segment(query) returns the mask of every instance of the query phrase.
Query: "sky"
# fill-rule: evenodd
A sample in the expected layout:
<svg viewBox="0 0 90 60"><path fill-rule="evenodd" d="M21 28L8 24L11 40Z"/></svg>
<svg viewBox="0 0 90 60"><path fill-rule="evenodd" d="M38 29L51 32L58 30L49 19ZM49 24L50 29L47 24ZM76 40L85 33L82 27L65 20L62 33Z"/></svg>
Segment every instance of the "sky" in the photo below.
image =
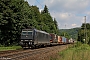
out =
<svg viewBox="0 0 90 60"><path fill-rule="evenodd" d="M58 24L59 29L69 29L79 27L81 27L82 23L84 23L85 21L85 17L83 16L87 16L86 17L86 23L90 23L90 19L89 21L90 17L90 3L89 5L90 0L26 0L30 5L34 5L40 8L39 9L39 10L43 10L45 5L47 5L47 6L52 17L55 18Z"/></svg>

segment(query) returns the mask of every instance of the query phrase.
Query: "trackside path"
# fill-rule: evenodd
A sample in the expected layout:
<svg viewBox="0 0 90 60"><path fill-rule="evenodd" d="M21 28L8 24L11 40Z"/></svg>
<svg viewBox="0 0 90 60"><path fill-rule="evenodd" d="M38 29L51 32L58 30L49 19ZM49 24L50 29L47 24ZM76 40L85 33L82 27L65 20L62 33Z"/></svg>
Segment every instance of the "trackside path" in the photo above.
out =
<svg viewBox="0 0 90 60"><path fill-rule="evenodd" d="M48 60L52 57L56 55L55 54L69 47L67 46L69 45L60 45L56 46L48 47L36 49L20 50L14 51L0 52L0 60Z"/></svg>

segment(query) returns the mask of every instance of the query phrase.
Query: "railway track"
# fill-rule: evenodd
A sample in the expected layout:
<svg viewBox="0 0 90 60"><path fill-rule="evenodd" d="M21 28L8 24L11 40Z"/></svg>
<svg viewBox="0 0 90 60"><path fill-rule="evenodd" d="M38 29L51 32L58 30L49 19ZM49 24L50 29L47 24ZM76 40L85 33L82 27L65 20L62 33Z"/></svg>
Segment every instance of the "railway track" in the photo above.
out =
<svg viewBox="0 0 90 60"><path fill-rule="evenodd" d="M23 51L23 49L18 49L20 50L10 50L4 51L0 51L0 55L5 54L16 52Z"/></svg>
<svg viewBox="0 0 90 60"><path fill-rule="evenodd" d="M64 47L67 45L62 45L60 46L56 46L43 48L35 49L31 50L33 49L23 50L19 51L21 50L13 51L9 52L11 51L9 51L5 53L1 53L0 56L0 60L22 60L26 58L31 57L37 55L45 54L50 52L53 51L57 50L58 47L60 47L60 50L63 46Z"/></svg>

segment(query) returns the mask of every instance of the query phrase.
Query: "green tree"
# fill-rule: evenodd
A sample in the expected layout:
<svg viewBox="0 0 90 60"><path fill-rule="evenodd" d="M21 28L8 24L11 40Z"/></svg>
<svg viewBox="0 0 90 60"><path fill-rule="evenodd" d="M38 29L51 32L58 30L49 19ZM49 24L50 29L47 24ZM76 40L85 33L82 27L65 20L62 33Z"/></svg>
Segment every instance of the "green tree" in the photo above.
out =
<svg viewBox="0 0 90 60"><path fill-rule="evenodd" d="M47 6L45 4L44 10L40 12L43 14L43 13L47 13L48 15L49 12Z"/></svg>
<svg viewBox="0 0 90 60"><path fill-rule="evenodd" d="M1 18L0 16L0 22L1 36L1 44L4 45L9 46L7 45L12 45L18 42L19 42L21 29L25 22L25 18L24 15L25 17L24 12L24 5L23 7L24 3L24 0L0 0L0 14Z"/></svg>
<svg viewBox="0 0 90 60"><path fill-rule="evenodd" d="M45 4L44 11L43 9L41 13L42 17L42 22L43 22L45 26L42 27L44 28L46 32L53 33L57 34L58 28L56 20L53 20L52 16L50 14L46 5Z"/></svg>
<svg viewBox="0 0 90 60"><path fill-rule="evenodd" d="M53 19L50 14L46 5L45 5L44 9L40 14L39 9L37 6L30 6L27 1L21 0L0 0L0 44L7 46L9 45L18 44L19 40L20 42L20 37L21 31L23 28L27 28L31 27L41 30L43 30L50 33L54 33L56 34L58 30L57 25L57 23L55 19L53 21Z"/></svg>
<svg viewBox="0 0 90 60"><path fill-rule="evenodd" d="M81 41L83 43L90 44L90 23L85 23L87 24L83 23L79 32L78 33L78 41ZM86 24L86 29L85 27Z"/></svg>
<svg viewBox="0 0 90 60"><path fill-rule="evenodd" d="M55 18L54 17L54 23L57 30L58 28L58 24Z"/></svg>
<svg viewBox="0 0 90 60"><path fill-rule="evenodd" d="M5 44L9 44L10 41L10 37L13 37L11 36L12 32L11 31L13 28L12 26L14 25L12 24L14 21L12 18L13 17L13 11L9 7L10 7L10 3L11 1L10 0L0 0L0 7L2 7L0 8L0 15L1 17L0 17L0 29L1 29L1 44L4 44L5 43ZM6 39L8 39L8 41ZM8 26L10 26L8 27ZM10 34L8 35L8 34ZM10 36L9 35L10 35Z"/></svg>
<svg viewBox="0 0 90 60"><path fill-rule="evenodd" d="M31 6L31 9L33 13L32 14L32 20L29 22L33 22L29 24L32 24L29 26L33 26L33 27L38 29L41 30L41 26L40 28L41 24L40 26L41 22L41 15L39 11L39 8L36 6Z"/></svg>

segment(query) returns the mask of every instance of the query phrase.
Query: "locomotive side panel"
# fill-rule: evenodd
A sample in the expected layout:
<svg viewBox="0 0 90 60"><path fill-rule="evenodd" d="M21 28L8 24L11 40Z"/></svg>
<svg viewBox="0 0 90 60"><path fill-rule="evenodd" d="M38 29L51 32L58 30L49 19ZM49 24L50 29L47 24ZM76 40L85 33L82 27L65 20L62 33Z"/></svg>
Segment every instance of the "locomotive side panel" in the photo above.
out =
<svg viewBox="0 0 90 60"><path fill-rule="evenodd" d="M38 44L49 44L50 42L50 35L47 33L43 31L36 30L36 36L35 40L39 41L38 42Z"/></svg>

